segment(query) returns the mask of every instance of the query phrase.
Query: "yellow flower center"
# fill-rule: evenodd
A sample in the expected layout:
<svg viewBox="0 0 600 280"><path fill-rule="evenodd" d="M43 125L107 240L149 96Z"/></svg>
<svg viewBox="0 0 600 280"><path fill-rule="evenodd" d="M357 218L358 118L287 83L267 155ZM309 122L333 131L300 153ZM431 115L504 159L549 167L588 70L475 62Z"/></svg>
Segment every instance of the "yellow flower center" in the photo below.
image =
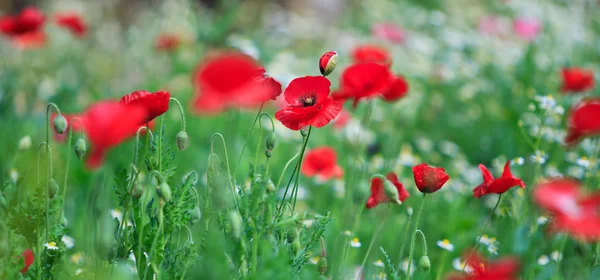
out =
<svg viewBox="0 0 600 280"><path fill-rule="evenodd" d="M50 242L49 241L48 246L55 247L56 247L56 243L54 242Z"/></svg>
<svg viewBox="0 0 600 280"><path fill-rule="evenodd" d="M448 239L445 239L441 242L445 245L449 245L450 243Z"/></svg>
<svg viewBox="0 0 600 280"><path fill-rule="evenodd" d="M359 239L357 238L353 238L352 241L354 243L359 243Z"/></svg>

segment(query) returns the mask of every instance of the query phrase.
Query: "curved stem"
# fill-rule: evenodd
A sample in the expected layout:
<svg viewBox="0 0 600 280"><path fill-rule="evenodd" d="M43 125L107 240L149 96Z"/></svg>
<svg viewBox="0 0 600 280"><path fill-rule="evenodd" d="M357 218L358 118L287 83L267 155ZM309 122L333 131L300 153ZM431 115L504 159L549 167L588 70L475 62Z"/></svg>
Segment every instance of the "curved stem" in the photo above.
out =
<svg viewBox="0 0 600 280"><path fill-rule="evenodd" d="M264 116L268 117L270 121L272 128L272 132L275 132L275 127L274 122L270 114L269 114L265 112L264 112L259 115L259 119L263 117Z"/></svg>
<svg viewBox="0 0 600 280"><path fill-rule="evenodd" d="M200 201L198 193L194 187L191 188L191 189L195 195L196 202L196 206L199 207L200 203Z"/></svg>
<svg viewBox="0 0 600 280"><path fill-rule="evenodd" d="M255 118L251 127L246 136L242 150L239 155L238 158L234 172L234 176L237 176L237 173L239 169L240 163L250 137L251 133L256 125L257 122L260 116L264 106L264 102L263 102L260 107Z"/></svg>
<svg viewBox="0 0 600 280"><path fill-rule="evenodd" d="M306 148L308 142L311 134L312 128L312 126L309 126L309 129L300 154L300 158L298 162L296 180L295 178L294 189L292 190L293 196L293 200L292 209L295 210L295 208L297 197L299 187L298 184L303 158ZM295 189L295 194L294 192Z"/></svg>
<svg viewBox="0 0 600 280"><path fill-rule="evenodd" d="M408 279L412 278L410 271L411 272L412 259L414 251L414 244L415 242L418 225L422 211L424 207L426 195L426 193L424 193L420 208L417 214L417 216L415 222L415 230L414 230L412 235L410 248L409 255L407 274Z"/></svg>
<svg viewBox="0 0 600 280"><path fill-rule="evenodd" d="M171 101L175 102L177 105L180 113L181 123L181 129L182 131L186 131L186 121L184 111L182 106L179 101L175 98L171 97L170 100Z"/></svg>
<svg viewBox="0 0 600 280"><path fill-rule="evenodd" d="M295 160L300 154L301 153L296 153L286 164L279 178L276 186L276 190L278 190L279 186L286 171L291 162Z"/></svg>
<svg viewBox="0 0 600 280"><path fill-rule="evenodd" d="M211 154L214 154L214 137L219 136L222 142L224 151L226 166L230 185L236 206L238 205L236 194L235 187L232 176L231 175L229 163L228 158L227 148L223 135L220 133L216 133L211 136L210 148Z"/></svg>
<svg viewBox="0 0 600 280"><path fill-rule="evenodd" d="M68 180L69 170L69 166L71 155L71 151L70 151L72 143L72 135L73 125L69 126L68 143L67 147L68 147L66 164L65 171L64 181L63 190L63 206L61 207L61 211L59 216L58 218L58 222L61 222L60 221L64 215L64 205L66 201L67 182Z"/></svg>
<svg viewBox="0 0 600 280"><path fill-rule="evenodd" d="M502 194L499 194L498 199L494 207L490 213L490 214L486 220L486 221L482 230L481 233L477 239L476 243L473 250L477 250L477 248L484 233L488 225L492 218L495 211L499 205L502 197ZM467 265L469 260L470 260L472 254L466 259L462 269L462 271L465 271Z"/></svg>
<svg viewBox="0 0 600 280"><path fill-rule="evenodd" d="M427 249L426 238L424 234L421 230L417 229L416 232L419 233L422 239L422 248L423 256L427 256Z"/></svg>

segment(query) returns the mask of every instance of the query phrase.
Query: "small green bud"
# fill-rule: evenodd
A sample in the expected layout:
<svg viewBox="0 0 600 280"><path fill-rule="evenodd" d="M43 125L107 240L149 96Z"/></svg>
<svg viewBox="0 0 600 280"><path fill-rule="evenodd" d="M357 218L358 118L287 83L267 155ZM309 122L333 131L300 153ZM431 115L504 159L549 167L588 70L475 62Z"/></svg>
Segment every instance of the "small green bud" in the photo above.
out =
<svg viewBox="0 0 600 280"><path fill-rule="evenodd" d="M74 146L74 150L77 157L81 160L85 154L87 150L87 146L85 140L82 138L78 138L80 139L77 139Z"/></svg>
<svg viewBox="0 0 600 280"><path fill-rule="evenodd" d="M56 116L53 122L54 128L58 134L62 134L66 131L67 127L67 122L65 118L62 114L60 114Z"/></svg>
<svg viewBox="0 0 600 280"><path fill-rule="evenodd" d="M169 202L171 200L172 196L171 190L168 184L164 181L157 187L157 192L158 196L164 200L165 202Z"/></svg>
<svg viewBox="0 0 600 280"><path fill-rule="evenodd" d="M399 200L399 195L398 191L396 187L391 181L387 180L385 180L384 183L384 190L386 195L390 200L391 202L399 205L403 203Z"/></svg>
<svg viewBox="0 0 600 280"><path fill-rule="evenodd" d="M273 132L272 132L267 135L266 142L266 149L268 150L272 150L275 148L277 141L276 134Z"/></svg>
<svg viewBox="0 0 600 280"><path fill-rule="evenodd" d="M321 257L318 262L317 264L318 270L321 275L324 275L327 271L328 265L327 258L325 257Z"/></svg>
<svg viewBox="0 0 600 280"><path fill-rule="evenodd" d="M425 271L429 271L430 269L431 264L430 263L430 258L429 260L428 256L422 256L419 261L419 267Z"/></svg>
<svg viewBox="0 0 600 280"><path fill-rule="evenodd" d="M190 217L190 224L192 225L198 222L201 218L202 214L201 215L201 210L197 207L195 207L195 208L189 211Z"/></svg>
<svg viewBox="0 0 600 280"><path fill-rule="evenodd" d="M272 150L267 150L265 151L265 155L267 158L271 158L272 156Z"/></svg>
<svg viewBox="0 0 600 280"><path fill-rule="evenodd" d="M181 131L177 134L176 139L176 143L179 150L181 151L185 150L188 144L188 135L186 131Z"/></svg>
<svg viewBox="0 0 600 280"><path fill-rule="evenodd" d="M145 191L144 187L141 184L137 183L136 183L132 191L132 196L134 199L138 199L142 197Z"/></svg>
<svg viewBox="0 0 600 280"><path fill-rule="evenodd" d="M48 182L48 197L51 199L53 199L58 191L59 188L57 183L54 178L50 178Z"/></svg>
<svg viewBox="0 0 600 280"><path fill-rule="evenodd" d="M242 219L240 215L237 211L233 210L235 211L231 211L229 216L231 228L231 232L234 238L239 239L241 235L242 231Z"/></svg>
<svg viewBox="0 0 600 280"><path fill-rule="evenodd" d="M302 136L302 137L306 137L308 134L308 132L309 126L307 126L303 127L300 131L300 132Z"/></svg>

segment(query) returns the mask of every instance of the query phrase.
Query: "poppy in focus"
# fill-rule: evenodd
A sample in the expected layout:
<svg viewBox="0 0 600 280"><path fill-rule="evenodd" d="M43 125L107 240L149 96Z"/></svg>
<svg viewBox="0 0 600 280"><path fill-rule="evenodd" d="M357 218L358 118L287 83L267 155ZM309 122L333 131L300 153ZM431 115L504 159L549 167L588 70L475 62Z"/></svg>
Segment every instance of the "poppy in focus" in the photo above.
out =
<svg viewBox="0 0 600 280"><path fill-rule="evenodd" d="M60 26L72 32L74 36L80 37L84 37L87 33L88 28L86 23L80 15L76 13L63 13L55 15L56 23Z"/></svg>
<svg viewBox="0 0 600 280"><path fill-rule="evenodd" d="M121 98L119 103L123 106L140 106L146 109L147 115L145 120L141 124L147 123L151 121L157 117L165 113L169 109L170 93L166 91L158 91L154 93L149 92L144 90L139 90L127 95L126 95Z"/></svg>
<svg viewBox="0 0 600 280"><path fill-rule="evenodd" d="M339 91L333 93L333 97L336 99L353 99L353 105L355 108L360 100L374 97L384 93L392 83L394 79L393 74L389 71L388 67L381 64L370 62L358 63L347 67L342 74Z"/></svg>
<svg viewBox="0 0 600 280"><path fill-rule="evenodd" d="M573 106L567 118L567 134L565 138L565 143L568 145L573 145L580 141L582 138L595 135L600 133L600 98L589 98L581 101Z"/></svg>
<svg viewBox="0 0 600 280"><path fill-rule="evenodd" d="M255 60L248 56L240 53L231 52L229 53L222 53L208 57L205 61L200 64L193 77L197 97L193 105L196 111L204 113L217 113L229 107L240 108L246 108L258 106L274 97L278 93L276 89L279 83L264 76L265 70Z"/></svg>
<svg viewBox="0 0 600 280"><path fill-rule="evenodd" d="M440 167L432 167L424 163L420 163L422 164L417 165L412 168L414 179L418 189L423 193L432 193L438 191L448 180L450 176L446 173L444 169Z"/></svg>
<svg viewBox="0 0 600 280"><path fill-rule="evenodd" d="M343 171L337 163L337 155L334 149L330 147L325 146L313 149L307 152L302 163L301 170L302 174L310 177L314 176L318 176L318 178L326 181L333 178L339 178L343 176Z"/></svg>
<svg viewBox="0 0 600 280"><path fill-rule="evenodd" d="M477 187L473 191L474 197L478 198L484 195L493 193L497 194L501 194L507 191L511 188L516 186L520 186L521 188L525 188L525 183L519 178L513 176L510 169L510 161L507 161L504 167L503 175L499 178L494 178L488 169L482 164L479 165L479 169L481 170L484 182Z"/></svg>
<svg viewBox="0 0 600 280"><path fill-rule="evenodd" d="M368 199L366 204L366 208L369 209L374 207L381 203L385 203L390 202L398 204L400 202L404 202L410 195L404 187L402 183L400 183L396 174L391 172L386 175L386 181L378 177L373 177L371 181L371 195ZM391 194L395 197L390 197Z"/></svg>
<svg viewBox="0 0 600 280"><path fill-rule="evenodd" d="M515 258L511 257L507 257L492 261L485 260L475 252L470 252L465 258L467 261L466 265L470 268L470 274L458 274L454 273L447 277L448 280L507 280L518 279L518 274L520 267L519 261Z"/></svg>
<svg viewBox="0 0 600 280"><path fill-rule="evenodd" d="M274 116L285 126L293 130L299 130L306 126L322 127L326 125L338 115L343 106L343 101L339 100L335 100L329 96L330 90L330 84L329 80L321 76L307 76L294 79L284 91L284 97L287 104L280 110Z"/></svg>
<svg viewBox="0 0 600 280"><path fill-rule="evenodd" d="M594 85L594 74L592 71L574 67L569 68L563 68L561 71L562 80L561 91L565 93L570 92L581 92L593 89Z"/></svg>
<svg viewBox="0 0 600 280"><path fill-rule="evenodd" d="M22 254L22 256L24 260L24 265L22 269L19 271L24 274L26 274L27 273L29 268L33 263L35 259L34 256L33 251L30 249L26 249Z"/></svg>

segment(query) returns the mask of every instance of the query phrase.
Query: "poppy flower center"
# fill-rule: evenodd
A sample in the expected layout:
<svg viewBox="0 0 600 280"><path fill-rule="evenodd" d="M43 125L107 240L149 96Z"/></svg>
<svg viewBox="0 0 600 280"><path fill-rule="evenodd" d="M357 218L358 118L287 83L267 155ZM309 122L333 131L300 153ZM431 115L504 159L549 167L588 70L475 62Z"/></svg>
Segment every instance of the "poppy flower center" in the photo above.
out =
<svg viewBox="0 0 600 280"><path fill-rule="evenodd" d="M300 101L303 106L303 107L307 107L315 105L317 100L316 101L316 96L314 93L310 93L300 98Z"/></svg>

